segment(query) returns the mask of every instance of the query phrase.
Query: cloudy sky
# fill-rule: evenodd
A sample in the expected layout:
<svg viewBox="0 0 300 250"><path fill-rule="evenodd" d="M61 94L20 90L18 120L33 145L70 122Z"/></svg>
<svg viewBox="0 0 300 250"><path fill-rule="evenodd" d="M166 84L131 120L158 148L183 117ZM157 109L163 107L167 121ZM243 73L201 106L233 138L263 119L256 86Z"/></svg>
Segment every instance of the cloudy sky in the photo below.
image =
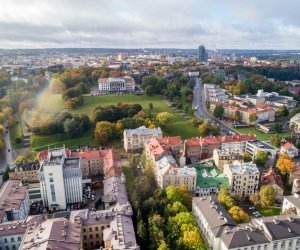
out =
<svg viewBox="0 0 300 250"><path fill-rule="evenodd" d="M203 43L209 48L280 49L300 49L300 0L294 0L25 0L0 0L0 48L42 48L65 47L95 47L128 48L162 47L177 48L194 48Z"/></svg>

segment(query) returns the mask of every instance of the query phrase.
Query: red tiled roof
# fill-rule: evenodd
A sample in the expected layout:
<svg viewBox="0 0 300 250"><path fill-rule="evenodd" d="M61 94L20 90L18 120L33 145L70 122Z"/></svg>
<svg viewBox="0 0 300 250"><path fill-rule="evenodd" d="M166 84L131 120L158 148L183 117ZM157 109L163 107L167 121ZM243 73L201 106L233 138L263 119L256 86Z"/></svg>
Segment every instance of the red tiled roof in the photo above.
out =
<svg viewBox="0 0 300 250"><path fill-rule="evenodd" d="M288 149L292 147L294 147L294 145L292 143L288 142L286 143L282 146L282 147L286 149Z"/></svg>
<svg viewBox="0 0 300 250"><path fill-rule="evenodd" d="M158 138L158 142L162 144L171 145L169 146L179 145L183 143L183 142L180 136L175 136L173 137L168 137Z"/></svg>
<svg viewBox="0 0 300 250"><path fill-rule="evenodd" d="M269 169L262 173L261 179L264 186L265 185L270 185L277 184L279 187L283 188L283 186L282 179L280 175L276 170L271 167Z"/></svg>

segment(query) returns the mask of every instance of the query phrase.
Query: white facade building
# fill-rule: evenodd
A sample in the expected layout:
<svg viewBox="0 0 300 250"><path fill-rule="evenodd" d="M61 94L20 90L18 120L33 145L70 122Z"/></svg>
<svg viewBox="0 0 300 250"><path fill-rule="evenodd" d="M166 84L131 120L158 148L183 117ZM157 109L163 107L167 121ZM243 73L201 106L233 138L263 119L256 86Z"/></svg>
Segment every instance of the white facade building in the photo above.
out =
<svg viewBox="0 0 300 250"><path fill-rule="evenodd" d="M132 129L124 130L123 134L124 144L124 148L126 152L130 152L142 150L144 147L145 143L149 143L152 138L162 138L162 130L159 128L147 128L143 126L136 129Z"/></svg>
<svg viewBox="0 0 300 250"><path fill-rule="evenodd" d="M238 194L243 196L244 197L257 192L258 190L259 179L260 173L258 169L255 164L251 162L243 163L242 163L238 161L235 161L231 164L225 164L223 173L227 175L229 180L230 190L231 194Z"/></svg>
<svg viewBox="0 0 300 250"><path fill-rule="evenodd" d="M122 78L121 77L99 78L98 81L99 88L100 92L134 92L135 88L135 83L134 79L128 76L126 76Z"/></svg>
<svg viewBox="0 0 300 250"><path fill-rule="evenodd" d="M238 224L232 220L231 216L227 212L217 200L215 197L203 197L199 198L193 198L192 211L199 227L210 248L214 250L287 250L293 250L300 249L300 228L299 226L300 220L299 216L293 215L284 215L264 217L253 219L248 223Z"/></svg>
<svg viewBox="0 0 300 250"><path fill-rule="evenodd" d="M213 102L224 103L228 103L229 99L229 96L226 94L224 89L220 88L220 86L213 84L204 84L204 89L203 87L205 102Z"/></svg>
<svg viewBox="0 0 300 250"><path fill-rule="evenodd" d="M63 149L54 149L48 151L48 155L46 160L42 161L39 176L44 206L46 206L51 210L62 210L66 209L67 203L76 203L82 201L82 173L80 167L80 158L66 158L64 147Z"/></svg>

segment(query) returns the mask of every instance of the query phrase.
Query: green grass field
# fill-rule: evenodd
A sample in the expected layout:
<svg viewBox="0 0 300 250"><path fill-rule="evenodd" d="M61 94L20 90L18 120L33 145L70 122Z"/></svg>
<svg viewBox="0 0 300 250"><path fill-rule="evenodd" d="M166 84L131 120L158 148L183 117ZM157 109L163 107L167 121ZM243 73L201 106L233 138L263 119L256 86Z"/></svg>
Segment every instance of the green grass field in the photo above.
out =
<svg viewBox="0 0 300 250"><path fill-rule="evenodd" d="M250 134L248 133L256 134L257 138L260 140L270 140L270 137L275 134L270 133L268 134L267 134L260 131L255 128L251 127L252 128L240 128L234 129L237 131L242 134ZM285 137L289 137L291 136L290 133L286 132L282 132L284 133L279 133L280 136Z"/></svg>
<svg viewBox="0 0 300 250"><path fill-rule="evenodd" d="M279 208L270 208L268 209L257 209L263 217L264 216L273 216L280 215L281 211L281 209Z"/></svg>
<svg viewBox="0 0 300 250"><path fill-rule="evenodd" d="M14 118L14 125L11 129L10 127L10 138L13 149L18 149L23 148L24 142L23 143L23 133L21 124L20 119L18 115L15 115ZM21 138L22 140L20 143L16 143L15 139L17 138Z"/></svg>
<svg viewBox="0 0 300 250"><path fill-rule="evenodd" d="M117 105L119 102L131 104L137 103L143 106L144 109L148 109L149 103L153 103L153 113L154 115L160 112L168 112L173 114L175 118L173 123L169 127L169 136L175 136L180 135L184 139L197 136L198 134L197 128L193 127L187 118L180 114L176 111L171 109L160 96L131 95L107 95L103 96L84 96L84 105L72 111L75 113L87 114L92 119L93 110L98 106ZM80 145L95 145L92 135L94 128L87 132L82 136L72 139L67 138L63 135L58 134L48 136L32 135L30 142L31 148L35 150L40 150L45 148L49 145L66 145L66 147L74 147ZM61 100L61 95L54 95L45 102L44 108L44 112L51 114L63 109L63 104ZM120 148L120 141L118 142L111 142L112 146Z"/></svg>

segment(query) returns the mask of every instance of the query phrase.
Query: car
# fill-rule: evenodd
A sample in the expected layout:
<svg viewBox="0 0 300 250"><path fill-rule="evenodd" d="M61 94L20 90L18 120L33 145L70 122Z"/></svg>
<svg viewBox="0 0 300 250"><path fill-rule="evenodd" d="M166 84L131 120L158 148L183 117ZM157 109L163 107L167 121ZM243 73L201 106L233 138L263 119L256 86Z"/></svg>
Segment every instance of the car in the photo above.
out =
<svg viewBox="0 0 300 250"><path fill-rule="evenodd" d="M92 197L92 201L96 200L95 199L95 197Z"/></svg>
<svg viewBox="0 0 300 250"><path fill-rule="evenodd" d="M10 152L10 149L8 149L8 152Z"/></svg>
<svg viewBox="0 0 300 250"><path fill-rule="evenodd" d="M255 209L255 207L249 207L250 211L251 210Z"/></svg>

